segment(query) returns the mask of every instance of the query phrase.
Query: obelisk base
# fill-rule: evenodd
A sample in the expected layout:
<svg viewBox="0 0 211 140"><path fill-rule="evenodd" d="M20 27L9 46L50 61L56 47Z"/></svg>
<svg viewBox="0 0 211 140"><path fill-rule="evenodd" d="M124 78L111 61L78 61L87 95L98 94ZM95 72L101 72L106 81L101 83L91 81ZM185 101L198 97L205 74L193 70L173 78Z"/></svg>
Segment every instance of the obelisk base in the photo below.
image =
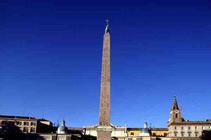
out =
<svg viewBox="0 0 211 140"><path fill-rule="evenodd" d="M112 127L110 126L98 126L97 129L97 140L111 140Z"/></svg>

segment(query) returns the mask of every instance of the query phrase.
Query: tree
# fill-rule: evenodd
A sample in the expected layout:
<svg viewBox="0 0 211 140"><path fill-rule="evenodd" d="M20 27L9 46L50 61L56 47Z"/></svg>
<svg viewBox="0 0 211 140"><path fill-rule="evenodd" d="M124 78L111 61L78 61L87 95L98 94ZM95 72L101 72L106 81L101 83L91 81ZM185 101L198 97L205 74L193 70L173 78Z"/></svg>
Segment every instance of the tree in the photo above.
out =
<svg viewBox="0 0 211 140"><path fill-rule="evenodd" d="M211 130L204 130L202 133L201 139L204 140L211 140Z"/></svg>

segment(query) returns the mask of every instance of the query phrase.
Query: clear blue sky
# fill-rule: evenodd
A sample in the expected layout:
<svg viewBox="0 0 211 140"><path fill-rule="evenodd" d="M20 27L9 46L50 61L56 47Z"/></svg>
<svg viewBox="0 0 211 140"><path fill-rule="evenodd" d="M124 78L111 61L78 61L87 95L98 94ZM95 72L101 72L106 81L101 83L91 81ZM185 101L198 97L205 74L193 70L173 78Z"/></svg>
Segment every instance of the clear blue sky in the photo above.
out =
<svg viewBox="0 0 211 140"><path fill-rule="evenodd" d="M122 0L104 1L95 0L91 1L74 0L2 0L0 4L0 114L15 115L27 115L46 118L56 122L64 118L69 126L82 126L98 124L98 118L102 45L102 41L106 18L110 18L111 36L111 113L112 123L116 125L122 125L126 124L131 127L142 127L146 120L155 127L166 127L167 122L174 95L177 96L179 104L182 108L185 119L200 120L211 118L210 106L211 92L211 2L207 0L135 0L126 1Z"/></svg>

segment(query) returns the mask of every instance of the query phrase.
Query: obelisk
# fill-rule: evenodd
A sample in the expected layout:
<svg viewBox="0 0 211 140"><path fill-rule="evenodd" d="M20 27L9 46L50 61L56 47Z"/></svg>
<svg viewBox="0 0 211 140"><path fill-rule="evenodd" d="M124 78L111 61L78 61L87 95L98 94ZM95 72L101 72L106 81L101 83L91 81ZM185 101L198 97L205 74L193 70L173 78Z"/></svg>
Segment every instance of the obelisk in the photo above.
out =
<svg viewBox="0 0 211 140"><path fill-rule="evenodd" d="M102 62L101 81L100 101L100 108L99 121L99 125L97 128L97 140L111 140L111 133L112 129L110 123L110 34L108 20L107 21L107 22L104 34L103 43L103 47Z"/></svg>

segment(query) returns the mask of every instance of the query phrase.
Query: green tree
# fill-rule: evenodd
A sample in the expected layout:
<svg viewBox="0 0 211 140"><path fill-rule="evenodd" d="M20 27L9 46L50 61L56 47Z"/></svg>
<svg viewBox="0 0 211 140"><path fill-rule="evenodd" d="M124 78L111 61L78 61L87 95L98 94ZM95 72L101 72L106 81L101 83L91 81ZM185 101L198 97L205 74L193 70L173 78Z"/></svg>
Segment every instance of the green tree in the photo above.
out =
<svg viewBox="0 0 211 140"><path fill-rule="evenodd" d="M202 133L201 139L204 140L211 140L211 130L204 130Z"/></svg>

